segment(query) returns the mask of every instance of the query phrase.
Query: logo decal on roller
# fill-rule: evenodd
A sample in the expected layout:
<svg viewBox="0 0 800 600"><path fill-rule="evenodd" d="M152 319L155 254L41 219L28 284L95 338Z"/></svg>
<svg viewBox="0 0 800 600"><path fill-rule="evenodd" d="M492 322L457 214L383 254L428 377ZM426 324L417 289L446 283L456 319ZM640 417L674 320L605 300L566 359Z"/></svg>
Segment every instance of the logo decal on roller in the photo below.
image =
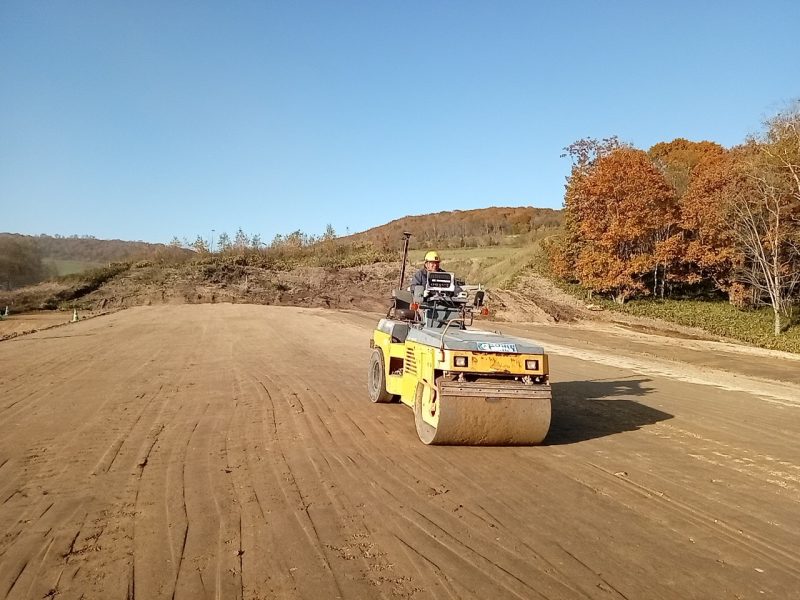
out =
<svg viewBox="0 0 800 600"><path fill-rule="evenodd" d="M516 353L517 351L516 344L508 343L499 343L481 342L477 344L479 350L484 351L497 352Z"/></svg>

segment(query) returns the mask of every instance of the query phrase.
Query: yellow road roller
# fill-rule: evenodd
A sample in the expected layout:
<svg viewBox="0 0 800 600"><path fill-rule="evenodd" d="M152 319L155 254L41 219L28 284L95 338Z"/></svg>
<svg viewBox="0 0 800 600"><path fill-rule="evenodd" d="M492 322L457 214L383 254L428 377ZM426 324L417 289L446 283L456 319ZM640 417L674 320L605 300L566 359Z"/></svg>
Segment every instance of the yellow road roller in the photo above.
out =
<svg viewBox="0 0 800 600"><path fill-rule="evenodd" d="M551 387L549 381L548 357L541 346L529 340L471 328L475 312L482 310L484 292L477 291L471 300L459 288L451 272L429 272L427 284L411 290L395 290L392 295L392 305L386 318L381 319L373 333L370 345L373 349L368 370L368 388L370 399L376 403L401 402L413 408L417 433L424 444L477 445L534 445L543 441L549 429L551 414Z"/></svg>

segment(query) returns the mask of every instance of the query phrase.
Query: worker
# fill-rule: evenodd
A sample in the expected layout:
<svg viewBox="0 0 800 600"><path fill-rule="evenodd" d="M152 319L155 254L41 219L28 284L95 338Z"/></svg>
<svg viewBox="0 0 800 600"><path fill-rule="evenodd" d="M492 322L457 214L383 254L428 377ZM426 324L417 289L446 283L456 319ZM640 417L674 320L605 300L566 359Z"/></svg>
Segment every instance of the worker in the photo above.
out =
<svg viewBox="0 0 800 600"><path fill-rule="evenodd" d="M425 258L424 266L415 273L412 279L409 289L413 291L414 287L418 285L422 286L426 286L427 284L428 273L440 271L440 259L439 254L435 251L431 250L426 253ZM456 281L454 290L456 294L461 294L462 290L461 286Z"/></svg>
<svg viewBox="0 0 800 600"><path fill-rule="evenodd" d="M415 273L411 282L411 290L416 285L426 286L427 284L428 273L440 271L440 259L439 254L435 251L431 250L426 253L424 260L424 266Z"/></svg>

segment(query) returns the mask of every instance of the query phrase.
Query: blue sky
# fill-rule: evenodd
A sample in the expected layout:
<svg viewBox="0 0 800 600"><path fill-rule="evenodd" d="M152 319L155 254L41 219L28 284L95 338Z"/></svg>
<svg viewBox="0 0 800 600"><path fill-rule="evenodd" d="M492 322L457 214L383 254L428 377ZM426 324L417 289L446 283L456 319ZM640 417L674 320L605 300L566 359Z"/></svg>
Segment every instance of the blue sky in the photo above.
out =
<svg viewBox="0 0 800 600"><path fill-rule="evenodd" d="M497 205L561 207L568 160L560 157L563 147L580 137L617 135L641 148L677 137L734 145L759 129L761 120L800 96L799 2L496 2L385 1L188 2L40 2L4 0L0 5L0 231L162 241L242 229L267 239L296 229L320 234L330 222L339 233L359 231L405 215Z"/></svg>

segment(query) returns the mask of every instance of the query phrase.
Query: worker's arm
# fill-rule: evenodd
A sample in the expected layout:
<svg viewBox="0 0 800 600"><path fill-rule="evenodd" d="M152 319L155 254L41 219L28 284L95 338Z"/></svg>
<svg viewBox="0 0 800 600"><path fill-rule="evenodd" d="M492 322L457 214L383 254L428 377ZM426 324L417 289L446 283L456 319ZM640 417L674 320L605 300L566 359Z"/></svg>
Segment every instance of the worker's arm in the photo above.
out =
<svg viewBox="0 0 800 600"><path fill-rule="evenodd" d="M410 289L413 290L414 286L418 285L425 286L427 285L427 272L423 268L415 272L410 285Z"/></svg>

